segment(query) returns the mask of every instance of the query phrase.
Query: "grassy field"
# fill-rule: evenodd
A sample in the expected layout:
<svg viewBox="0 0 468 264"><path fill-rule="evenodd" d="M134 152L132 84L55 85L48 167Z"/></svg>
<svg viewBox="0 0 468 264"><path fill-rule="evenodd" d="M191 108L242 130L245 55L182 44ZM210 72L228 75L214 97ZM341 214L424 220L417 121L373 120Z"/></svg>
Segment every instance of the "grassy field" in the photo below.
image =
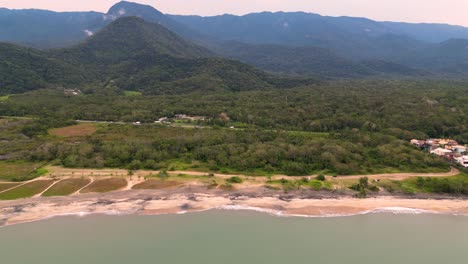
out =
<svg viewBox="0 0 468 264"><path fill-rule="evenodd" d="M125 179L121 178L106 178L108 179L103 179L97 180L94 182L89 186L82 190L80 193L90 193L94 192L101 193L113 191L121 189L127 186L127 182Z"/></svg>
<svg viewBox="0 0 468 264"><path fill-rule="evenodd" d="M61 137L75 137L86 136L91 135L95 133L97 129L95 124L89 123L82 123L77 125L60 128L54 129L50 129L49 134Z"/></svg>
<svg viewBox="0 0 468 264"><path fill-rule="evenodd" d="M38 163L33 163L27 162L20 161L16 162L0 162L0 180L13 181L18 181L35 178L44 174L48 172L41 169L36 169L41 165Z"/></svg>
<svg viewBox="0 0 468 264"><path fill-rule="evenodd" d="M31 197L42 192L43 191L55 181L52 180L40 180L32 182L31 182L24 185L3 193L0 193L0 200L11 200Z"/></svg>
<svg viewBox="0 0 468 264"><path fill-rule="evenodd" d="M62 181L59 182L52 187L44 193L41 195L46 197L55 196L65 196L74 193L90 183L90 179L86 178L76 178L74 179L66 179Z"/></svg>
<svg viewBox="0 0 468 264"><path fill-rule="evenodd" d="M14 187L20 184L18 183L2 183L4 182L0 183L0 192Z"/></svg>
<svg viewBox="0 0 468 264"><path fill-rule="evenodd" d="M133 189L160 189L172 187L180 186L182 183L174 181L164 181L156 179L151 179L147 180L142 183L133 186Z"/></svg>
<svg viewBox="0 0 468 264"><path fill-rule="evenodd" d="M4 96L0 96L0 102L4 102L8 101L8 100L10 96L8 95Z"/></svg>

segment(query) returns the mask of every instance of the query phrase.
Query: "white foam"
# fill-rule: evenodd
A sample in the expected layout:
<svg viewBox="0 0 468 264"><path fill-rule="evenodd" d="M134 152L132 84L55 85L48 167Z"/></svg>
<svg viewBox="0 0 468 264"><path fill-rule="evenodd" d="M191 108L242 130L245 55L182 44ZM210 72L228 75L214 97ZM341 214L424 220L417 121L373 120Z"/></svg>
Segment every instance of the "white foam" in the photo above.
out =
<svg viewBox="0 0 468 264"><path fill-rule="evenodd" d="M240 205L224 205L226 206L221 206L213 209L225 210L244 211L253 211L270 214L271 215L279 216L283 216L284 215L282 211L270 209L256 207Z"/></svg>
<svg viewBox="0 0 468 264"><path fill-rule="evenodd" d="M410 214L414 215L421 214L439 214L438 212L434 211L427 210L421 209L410 208L402 207L382 207L384 208L379 208L369 211L369 213L384 213L403 214Z"/></svg>

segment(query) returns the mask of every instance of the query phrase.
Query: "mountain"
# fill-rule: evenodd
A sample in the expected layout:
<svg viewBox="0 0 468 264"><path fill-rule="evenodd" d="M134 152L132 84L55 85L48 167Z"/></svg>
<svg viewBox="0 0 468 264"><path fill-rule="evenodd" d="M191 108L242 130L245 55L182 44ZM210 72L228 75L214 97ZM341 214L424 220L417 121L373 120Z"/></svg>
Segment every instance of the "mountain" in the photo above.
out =
<svg viewBox="0 0 468 264"><path fill-rule="evenodd" d="M463 27L437 24L418 24L383 22L378 22L363 18L341 17L329 17L301 12L290 13L280 12L275 13L263 12L242 16L226 15L209 17L191 16L169 16L174 20L187 25L195 30L222 40L226 43L241 42L254 47L240 49L224 45L217 49L218 53L247 62L269 71L281 70L286 73L316 73L320 75L342 77L382 74L412 76L431 75L447 75L463 77L468 68L467 46L468 29Z"/></svg>
<svg viewBox="0 0 468 264"><path fill-rule="evenodd" d="M225 41L236 41L251 44L269 44L293 46L311 46L330 49L338 55L358 60L365 59L383 59L392 58L410 50L432 45L386 28L384 24L367 19L344 17L326 17L315 14L300 12L291 13L279 12L275 13L265 12L240 16L227 15L210 17L188 16L169 16L172 18L200 32Z"/></svg>
<svg viewBox="0 0 468 264"><path fill-rule="evenodd" d="M69 58L71 62L76 61L83 63L90 63L107 64L120 63L124 60L134 57L161 55L183 58L197 58L212 55L209 51L182 38L160 25L148 22L140 18L134 17L122 17L97 33L84 42L75 46L55 51L56 54L65 58Z"/></svg>
<svg viewBox="0 0 468 264"><path fill-rule="evenodd" d="M236 40L249 43L265 44L306 45L319 45L345 38L352 36L351 41L367 40L387 34L405 36L421 42L438 43L454 38L468 38L468 28L454 25L421 23L422 24L394 22L379 22L365 18L353 17L338 17L322 16L317 14L301 12L262 12L248 14L243 16L225 15L206 17L197 16L167 15L172 19L202 33L214 36L223 40Z"/></svg>
<svg viewBox="0 0 468 264"><path fill-rule="evenodd" d="M48 53L34 49L17 46L12 44L0 43L0 94L21 93L30 90L38 89L50 84L54 84L57 86L74 86L90 80L90 76L86 72L79 68L77 68L62 61L51 57Z"/></svg>
<svg viewBox="0 0 468 264"><path fill-rule="evenodd" d="M350 60L340 57L331 51L327 49L312 47L293 47L270 44L256 45L247 44L239 42L227 42L217 51L227 56L255 66L261 69L272 72L283 73L291 75L313 75L332 78L347 78L368 76L374 73L367 68Z"/></svg>
<svg viewBox="0 0 468 264"><path fill-rule="evenodd" d="M110 8L105 16L110 18L114 20L121 17L131 16L135 17L139 17L149 22L159 24L169 29L173 32L187 39L194 41L200 41L206 37L194 30L172 19L153 7L149 5L144 5L136 3L125 1L121 1Z"/></svg>
<svg viewBox="0 0 468 264"><path fill-rule="evenodd" d="M160 24L183 37L192 40L198 40L203 39L202 35L187 27L173 20L151 6L122 1L111 7L107 13L91 12L57 12L42 10L12 10L4 8L0 8L0 42L10 42L38 48L56 48L69 46L83 41L87 38L117 19L123 17L133 16L142 18L149 22Z"/></svg>
<svg viewBox="0 0 468 264"><path fill-rule="evenodd" d="M11 42L38 48L47 48L71 45L83 40L94 32L107 24L107 22L101 13L95 12L66 12L62 13L42 10L36 10L32 9L26 10L11 10L0 7L0 42Z"/></svg>
<svg viewBox="0 0 468 264"><path fill-rule="evenodd" d="M115 60L128 51L122 45L132 45L133 52L140 53L141 49L148 53L146 44L130 43L111 36L105 38L114 39L105 45L116 45L108 50L104 46L97 48L99 41L93 43L85 42L111 23L125 17L139 17L147 21L164 27L177 34L179 39L175 43L182 44L181 38L191 41L192 48L167 45L165 54L174 57L184 57L189 54L176 54L178 50L188 51L193 57L208 56L207 48L222 57L239 60L267 71L295 75L310 75L331 78L356 78L378 76L417 76L429 74L463 76L467 71L464 48L454 49L448 47L447 43L461 41L468 36L468 29L463 27L438 24L417 24L390 22L378 22L364 18L344 17L330 17L301 12L288 13L282 12L273 13L267 12L250 14L243 16L226 15L210 17L166 15L151 6L122 1L111 7L107 13L89 12L67 12L63 13L39 10L18 10L0 9L0 41L9 42L42 49L73 46L81 42L87 43L74 48L74 53L78 49L86 47L101 51L90 56L83 53L80 59L106 56ZM123 33L136 39L131 29ZM193 47L193 42L206 48ZM114 54L108 54L112 50L119 51ZM158 43L156 39L151 39L150 42Z"/></svg>
<svg viewBox="0 0 468 264"><path fill-rule="evenodd" d="M379 77L402 76L424 76L429 73L403 65L386 61L379 60L355 61L339 56L331 50L327 49L310 46L294 47L270 44L254 45L231 41L223 43L222 47L218 47L215 51L229 57L257 67L270 72L302 76L306 75L313 76L319 76L322 78L356 78Z"/></svg>
<svg viewBox="0 0 468 264"><path fill-rule="evenodd" d="M0 76L21 76L17 80L13 77L1 80L0 93L20 92L45 87L68 87L85 89L92 87L91 91L97 92L110 90L115 91L133 90L145 92L147 94L170 94L212 90L219 91L227 90L231 91L250 90L289 86L308 83L314 80L290 79L276 77L239 62L225 59L209 57L210 53L204 49L183 39L160 25L147 22L140 18L134 17L124 17L116 20L84 42L69 48L47 51L43 51L6 44L0 52L8 56L1 56ZM19 90L11 90L16 85L25 89Z"/></svg>

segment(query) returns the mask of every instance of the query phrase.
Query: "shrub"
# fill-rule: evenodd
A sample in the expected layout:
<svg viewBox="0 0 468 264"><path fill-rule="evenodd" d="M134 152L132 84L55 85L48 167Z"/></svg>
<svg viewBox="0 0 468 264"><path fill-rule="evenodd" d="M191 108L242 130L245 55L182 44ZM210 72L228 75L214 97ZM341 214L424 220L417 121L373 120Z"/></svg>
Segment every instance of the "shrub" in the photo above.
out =
<svg viewBox="0 0 468 264"><path fill-rule="evenodd" d="M322 181L326 181L326 179L325 175L321 174L317 176L316 179L317 180Z"/></svg>
<svg viewBox="0 0 468 264"><path fill-rule="evenodd" d="M233 177L232 177L228 179L227 178L227 182L237 184L241 183L244 181L239 177L235 176Z"/></svg>

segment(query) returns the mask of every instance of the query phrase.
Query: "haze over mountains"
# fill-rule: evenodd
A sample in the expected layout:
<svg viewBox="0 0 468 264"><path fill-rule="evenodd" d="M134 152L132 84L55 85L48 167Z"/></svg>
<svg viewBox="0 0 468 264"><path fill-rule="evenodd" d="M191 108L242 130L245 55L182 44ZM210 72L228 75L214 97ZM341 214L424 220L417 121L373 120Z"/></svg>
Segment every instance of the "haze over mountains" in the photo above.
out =
<svg viewBox="0 0 468 264"><path fill-rule="evenodd" d="M127 16L137 16L149 23L158 24L161 28L165 27L179 36L161 29L155 32L147 27L138 32L130 30L121 33L126 35L109 37L105 45L111 45L116 56L122 52L127 55L126 50L118 47L119 43L125 45L130 43L120 42L119 38L136 39L135 33L144 40L141 45L134 42L136 54L132 54L133 62L114 68L129 70L132 63L137 68L135 58L148 55L139 53L143 47L158 46L160 54L174 58L195 60L185 52L198 56L197 61L209 59L199 57L224 57L239 60L267 71L284 74L333 78L386 77L454 76L461 77L468 72L468 28L438 24L416 24L389 22L378 22L363 18L339 17L329 17L300 12L292 13L272 13L266 12L239 16L227 15L211 17L165 15L153 7L123 1L113 6L106 14L95 12L73 12L61 13L39 10L16 10L0 9L0 41L16 43L32 47L45 49L70 46L86 40L120 17ZM168 45L164 48L157 45L158 34L165 34ZM86 45L90 50L93 45L91 40L67 51L72 53ZM89 54L80 52L75 56L88 58ZM60 60L64 59L69 65L71 60L64 55ZM43 52L33 51L39 56Z"/></svg>

